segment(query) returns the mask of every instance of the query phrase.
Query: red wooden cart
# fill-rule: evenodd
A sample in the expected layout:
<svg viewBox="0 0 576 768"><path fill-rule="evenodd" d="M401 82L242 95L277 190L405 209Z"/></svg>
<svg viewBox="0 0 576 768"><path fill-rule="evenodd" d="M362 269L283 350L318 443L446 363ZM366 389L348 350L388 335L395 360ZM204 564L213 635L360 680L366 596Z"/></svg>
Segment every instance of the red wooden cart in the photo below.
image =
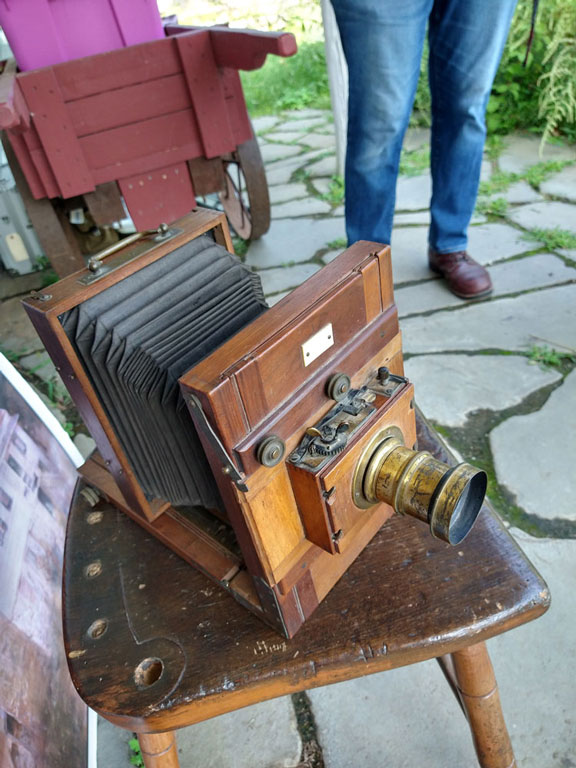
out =
<svg viewBox="0 0 576 768"><path fill-rule="evenodd" d="M233 30L226 27L199 28L168 26L166 38L18 74L12 61L6 65L0 81L0 124L9 138L7 152L18 183L43 246L57 272L62 275L84 266L65 215L46 204L58 197L75 205L79 196L98 226L124 217L120 194L137 229L151 229L182 216L196 206L196 198L217 193L236 233L247 239L257 238L268 229L270 213L268 191L259 149L247 113L238 70L252 70L262 66L268 53L290 57L297 49L292 34Z"/></svg>

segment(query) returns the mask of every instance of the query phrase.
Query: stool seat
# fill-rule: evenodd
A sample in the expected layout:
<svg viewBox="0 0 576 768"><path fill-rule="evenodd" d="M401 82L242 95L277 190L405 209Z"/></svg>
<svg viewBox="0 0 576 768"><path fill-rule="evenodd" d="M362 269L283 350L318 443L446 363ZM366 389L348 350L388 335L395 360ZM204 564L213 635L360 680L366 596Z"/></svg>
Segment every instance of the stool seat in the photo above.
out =
<svg viewBox="0 0 576 768"><path fill-rule="evenodd" d="M285 639L106 501L92 508L79 492L84 484L80 479L69 518L64 571L64 635L70 671L77 690L87 704L116 725L142 733L164 733L262 700L450 654L455 663L461 650L483 648L482 641L535 618L546 610L550 597L546 586L487 503L468 538L455 548L433 538L424 524L398 515L387 522L292 640ZM431 451L438 459L454 463L447 450L422 417L418 418L419 448ZM456 683L474 734L474 717L466 701L466 669L456 662ZM481 765L511 766L510 757L484 758L476 743ZM490 691L469 693L472 698L486 697ZM490 664L482 649L479 664ZM147 765L178 765L150 760Z"/></svg>

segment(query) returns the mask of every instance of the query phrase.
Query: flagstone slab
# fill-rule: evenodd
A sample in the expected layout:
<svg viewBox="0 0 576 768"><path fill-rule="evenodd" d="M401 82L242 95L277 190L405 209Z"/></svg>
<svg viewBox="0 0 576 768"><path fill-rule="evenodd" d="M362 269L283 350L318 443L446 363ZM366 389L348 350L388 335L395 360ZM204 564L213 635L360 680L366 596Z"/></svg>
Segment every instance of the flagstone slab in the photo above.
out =
<svg viewBox="0 0 576 768"><path fill-rule="evenodd" d="M428 418L438 424L453 427L463 427L471 413L484 409L499 411L519 404L530 394L561 379L561 373L551 370L543 370L523 356L441 354L419 356L408 359L405 364L406 374L415 386L417 403Z"/></svg>
<svg viewBox="0 0 576 768"><path fill-rule="evenodd" d="M269 188L278 185L284 185L290 183L293 175L298 169L302 168L306 161L301 158L295 159L292 158L281 164L267 165L265 169L266 177Z"/></svg>
<svg viewBox="0 0 576 768"><path fill-rule="evenodd" d="M507 224L495 222L477 226L470 227L468 233L468 250L474 259L484 265L503 260L535 249L537 245L524 239L522 232Z"/></svg>
<svg viewBox="0 0 576 768"><path fill-rule="evenodd" d="M307 263L302 264L288 265L282 267L263 270L259 271L259 275L261 279L263 291L266 296L289 290L298 286L318 271L320 268L319 264Z"/></svg>
<svg viewBox="0 0 576 768"><path fill-rule="evenodd" d="M412 226L393 230L391 248L392 255L393 277L395 285L422 280L429 280L437 277L428 269L427 254L427 245L428 231L427 227Z"/></svg>
<svg viewBox="0 0 576 768"><path fill-rule="evenodd" d="M307 166L306 169L312 178L319 177L323 177L337 175L337 160L334 154L330 156L325 157Z"/></svg>
<svg viewBox="0 0 576 768"><path fill-rule="evenodd" d="M395 213L393 221L393 227L409 226L414 225L429 225L430 221L430 211L427 210L408 213Z"/></svg>
<svg viewBox="0 0 576 768"><path fill-rule="evenodd" d="M268 142L289 144L300 143L301 137L293 133L295 132L287 132L274 130L267 133L265 138Z"/></svg>
<svg viewBox="0 0 576 768"><path fill-rule="evenodd" d="M354 768L358 766L396 768L430 767L435 768L473 768L478 766L467 724L436 663L429 661L308 691L326 768ZM521 546L548 583L552 594L552 605L544 617L487 641L495 671L506 721L518 764L524 768L569 768L576 753L576 731L574 719L574 676L566 672L576 665L576 648L571 630L576 609L576 540L536 539L517 529L511 529Z"/></svg>
<svg viewBox="0 0 576 768"><path fill-rule="evenodd" d="M432 188L431 177L429 173L416 176L408 177L399 177L396 189L396 202L395 206L397 211L414 211L428 209L430 202Z"/></svg>
<svg viewBox="0 0 576 768"><path fill-rule="evenodd" d="M328 195L332 186L332 182L331 178L323 177L313 178L312 184L317 193L322 196Z"/></svg>
<svg viewBox="0 0 576 768"><path fill-rule="evenodd" d="M546 201L522 206L511 210L507 213L507 217L518 225L527 229L537 228L542 229L558 229L570 231L576 235L576 218L574 206L568 203L553 201Z"/></svg>
<svg viewBox="0 0 576 768"><path fill-rule="evenodd" d="M285 291L283 292L274 294L270 296L266 296L266 301L269 307L271 307L278 303L279 301L290 293L290 291Z"/></svg>
<svg viewBox="0 0 576 768"><path fill-rule="evenodd" d="M559 519L576 521L576 475L574 471L576 462L576 371L572 371L551 395L542 408L534 413L512 417L501 423L491 432L490 441L497 478L515 497L518 504L528 513L549 519Z"/></svg>
<svg viewBox="0 0 576 768"><path fill-rule="evenodd" d="M251 120L253 128L256 133L265 133L271 130L275 126L279 123L279 118L276 116L262 116L254 118Z"/></svg>
<svg viewBox="0 0 576 768"><path fill-rule="evenodd" d="M493 173L493 167L491 161L484 159L481 165L481 170L480 181L488 181L491 177Z"/></svg>
<svg viewBox="0 0 576 768"><path fill-rule="evenodd" d="M294 183L281 184L270 187L269 192L270 200L272 205L285 202L289 200L293 200L308 197L308 191L304 183Z"/></svg>
<svg viewBox="0 0 576 768"><path fill-rule="evenodd" d="M275 161L285 159L302 153L302 148L297 145L290 145L270 143L261 147L261 152L264 163L272 163Z"/></svg>
<svg viewBox="0 0 576 768"><path fill-rule="evenodd" d="M492 198L503 197L510 204L521 204L543 201L543 196L524 180L520 180L510 185L508 189L503 193L495 195Z"/></svg>
<svg viewBox="0 0 576 768"><path fill-rule="evenodd" d="M430 144L430 129L421 127L409 127L405 134L403 144L403 149L408 152L414 151Z"/></svg>
<svg viewBox="0 0 576 768"><path fill-rule="evenodd" d="M546 194L576 202L576 165L572 165L566 167L561 171L542 183L540 186L541 191Z"/></svg>
<svg viewBox="0 0 576 768"><path fill-rule="evenodd" d="M277 267L283 264L295 262L299 263L311 260L319 249L328 247L330 242L345 237L344 219L331 217L324 219L284 219L273 221L269 231L257 241L251 243L246 254L246 263L257 268Z"/></svg>
<svg viewBox="0 0 576 768"><path fill-rule="evenodd" d="M21 302L21 297L13 297L0 302L0 345L5 352L23 355L43 349L43 344L27 316Z"/></svg>
<svg viewBox="0 0 576 768"><path fill-rule="evenodd" d="M503 172L522 173L532 166L541 162L560 161L571 161L576 160L576 147L568 145L545 144L541 155L541 139L536 136L529 136L517 134L504 138L504 148L498 159L498 165Z"/></svg>
<svg viewBox="0 0 576 768"><path fill-rule="evenodd" d="M576 725L574 713L574 676L566 671L574 669L576 664L576 646L572 629L576 610L576 541L533 537L516 528L511 528L510 532L548 584L552 598L549 610L540 618L489 641L488 646L494 665L507 724L511 737L518 766L525 768L569 768L576 754Z"/></svg>
<svg viewBox="0 0 576 768"><path fill-rule="evenodd" d="M335 249L328 251L322 255L322 260L325 265L331 262L345 250L345 246L340 249Z"/></svg>
<svg viewBox="0 0 576 768"><path fill-rule="evenodd" d="M520 292L548 285L554 285L576 279L576 269L566 266L565 262L553 254L538 254L536 255L494 265L489 268L494 288L492 297ZM451 307L462 306L463 300L451 293L443 280L437 280L432 282L396 289L395 295L400 317Z"/></svg>
<svg viewBox="0 0 576 768"><path fill-rule="evenodd" d="M314 129L327 124L327 120L321 116L313 117L302 119L291 119L283 122L276 128L280 131L288 133L306 133Z"/></svg>
<svg viewBox="0 0 576 768"><path fill-rule="evenodd" d="M439 311L433 315L408 318L401 322L404 351L413 354L448 351L462 351L486 349L498 349L514 351L525 351L537 342L536 337L547 339L549 346L565 346L576 350L576 285L548 288L514 298L506 298L465 305L460 309Z"/></svg>
<svg viewBox="0 0 576 768"><path fill-rule="evenodd" d="M328 214L331 210L331 205L327 202L311 196L301 199L293 200L272 206L272 218L274 219L310 216L320 214Z"/></svg>
<svg viewBox="0 0 576 768"><path fill-rule="evenodd" d="M205 768L295 768L299 765L302 746L296 723L293 706L289 695L248 707L178 730L177 739L178 756L182 767L193 766ZM129 732L118 728L99 717L98 724L98 766L105 768L127 768L130 764L131 753L127 742L133 735Z"/></svg>
<svg viewBox="0 0 576 768"><path fill-rule="evenodd" d="M309 133L299 139L299 142L304 145L320 149L335 149L335 138L334 134L313 133Z"/></svg>

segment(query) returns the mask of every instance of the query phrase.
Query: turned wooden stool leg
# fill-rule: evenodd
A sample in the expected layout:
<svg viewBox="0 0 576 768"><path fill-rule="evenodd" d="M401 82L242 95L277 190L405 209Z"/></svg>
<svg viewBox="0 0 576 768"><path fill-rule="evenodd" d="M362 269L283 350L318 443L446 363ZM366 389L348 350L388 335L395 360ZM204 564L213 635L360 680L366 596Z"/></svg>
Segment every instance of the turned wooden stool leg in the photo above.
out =
<svg viewBox="0 0 576 768"><path fill-rule="evenodd" d="M179 768L179 763L177 751L176 740L174 732L167 732L155 734L142 733L138 734L138 739L145 768Z"/></svg>
<svg viewBox="0 0 576 768"><path fill-rule="evenodd" d="M478 759L482 768L515 768L516 762L501 708L499 695L493 669L485 643L479 643L451 654L457 686L462 704L468 719Z"/></svg>

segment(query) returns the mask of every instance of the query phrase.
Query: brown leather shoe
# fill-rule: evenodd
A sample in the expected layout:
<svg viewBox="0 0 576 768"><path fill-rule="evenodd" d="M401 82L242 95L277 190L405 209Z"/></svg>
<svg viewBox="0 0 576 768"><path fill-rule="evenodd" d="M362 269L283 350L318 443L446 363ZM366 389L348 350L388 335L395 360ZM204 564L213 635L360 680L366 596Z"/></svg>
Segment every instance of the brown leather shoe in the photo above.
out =
<svg viewBox="0 0 576 768"><path fill-rule="evenodd" d="M443 254L438 253L429 248L429 266L432 271L441 275L445 280L451 292L462 299L476 299L488 296L492 291L492 283L488 271L481 265L471 258L466 251L461 251Z"/></svg>

